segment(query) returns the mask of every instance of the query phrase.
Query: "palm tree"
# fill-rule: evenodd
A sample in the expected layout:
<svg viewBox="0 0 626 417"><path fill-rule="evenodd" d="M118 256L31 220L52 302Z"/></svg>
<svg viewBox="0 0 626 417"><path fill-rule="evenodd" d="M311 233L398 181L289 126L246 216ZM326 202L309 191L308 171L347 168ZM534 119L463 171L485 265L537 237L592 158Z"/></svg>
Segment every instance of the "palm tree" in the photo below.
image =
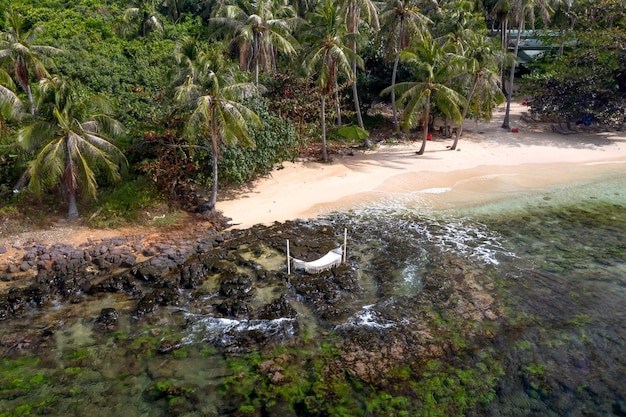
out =
<svg viewBox="0 0 626 417"><path fill-rule="evenodd" d="M233 145L241 142L249 146L254 146L248 132L248 128L262 125L259 117L251 110L241 103L241 100L257 91L255 85L248 83L236 83L234 75L234 70L232 66L220 68L204 53L200 53L195 64L194 74L187 77L184 83L177 88L176 95L177 100L192 104L193 110L185 126L185 136L192 146L204 147L205 142L210 140L210 149L212 156L212 171L213 179L211 195L208 204L208 210L213 211L217 202L218 186L218 164L223 145Z"/></svg>
<svg viewBox="0 0 626 417"><path fill-rule="evenodd" d="M0 32L0 63L5 64L5 68L9 67L14 80L25 91L30 107L31 116L35 114L35 105L30 84L32 70L37 80L49 76L44 63L50 55L61 53L59 49L50 46L36 45L31 44L36 40L37 35L43 30L41 26L34 26L29 30L25 29L23 16L14 10L10 9L4 14L8 27L5 32Z"/></svg>
<svg viewBox="0 0 626 417"><path fill-rule="evenodd" d="M8 120L20 120L23 114L23 105L15 91L16 87L9 74L0 68L0 144L3 143L3 138L7 131L7 126L5 122Z"/></svg>
<svg viewBox="0 0 626 417"><path fill-rule="evenodd" d="M19 119L22 113L23 106L21 101L15 92L16 86L8 73L0 68L0 116L4 119Z"/></svg>
<svg viewBox="0 0 626 417"><path fill-rule="evenodd" d="M254 76L254 84L258 85L259 66L262 65L266 71L275 66L276 50L291 56L295 54L296 41L291 34L296 22L294 9L290 5L274 0L243 0L233 4L227 5L218 10L218 15L210 20L211 24L223 30L229 30L234 33L233 42L238 45L240 53L240 64L242 69L249 69L252 65Z"/></svg>
<svg viewBox="0 0 626 417"><path fill-rule="evenodd" d="M489 120L494 102L502 102L503 98L498 70L499 64L503 59L499 45L495 45L492 39L482 34L477 34L474 36L466 39L463 51L463 63L464 69L460 74L464 82L461 84L469 85L461 117L461 124L457 130L453 144L449 150L455 150L463 130L465 118L471 105L474 104L474 117L478 118L481 113L485 114ZM475 100L475 98L482 98L482 100ZM480 112L482 107L484 111Z"/></svg>
<svg viewBox="0 0 626 417"><path fill-rule="evenodd" d="M39 149L35 158L28 164L27 173L30 177L28 186L31 191L38 193L43 189L52 187L60 183L62 190L68 201L68 219L79 218L76 203L77 190L81 190L85 197L96 198L97 185L96 172L101 172L107 175L109 180L115 182L121 179L120 170L128 164L124 155L110 140L119 136L124 132L121 124L110 116L112 110L109 104L103 97L93 96L86 99L77 99L68 84L56 77L41 80L39 85L42 119L34 122L21 129L18 134L18 142L26 150Z"/></svg>
<svg viewBox="0 0 626 417"><path fill-rule="evenodd" d="M514 49L514 54L516 58L518 54L520 41L522 32L525 30L526 16L528 15L534 29L535 17L535 11L537 8L540 12L544 23L548 23L550 19L550 15L553 11L550 7L550 3L557 4L562 0L500 0L495 7L498 10L508 10L508 20L513 20L517 22L517 37ZM502 128L510 129L510 107L512 99L512 93L514 82L514 77L516 65L516 61L512 61L509 76L509 83L507 91L507 101L505 115L503 121Z"/></svg>
<svg viewBox="0 0 626 417"><path fill-rule="evenodd" d="M162 20L162 16L158 10L158 5L156 0L134 0L134 6L127 8L124 12L123 18L126 25L124 28L124 32L130 32L136 23L139 25L139 35L143 37L147 36L149 32L154 31L160 32L164 30L164 26Z"/></svg>
<svg viewBox="0 0 626 417"><path fill-rule="evenodd" d="M342 13L345 17L347 24L347 32L359 36L359 27L361 23L369 24L375 31L379 31L378 9L375 3L371 0L343 0L342 5ZM352 61L352 69L355 80L352 85L353 100L357 119L358 126L363 130L364 126L360 106L357 83L357 61L355 57ZM352 39L349 45L356 57L357 54L357 44L356 39Z"/></svg>
<svg viewBox="0 0 626 417"><path fill-rule="evenodd" d="M356 60L358 65L363 66L363 59L356 55L346 44L344 40L350 40L350 36L345 34L345 26L332 0L326 0L319 4L315 13L308 14L310 25L304 35L308 43L308 49L303 61L304 69L307 74L314 74L317 78L317 85L321 94L321 119L322 141L322 156L324 161L328 162L328 157L326 141L326 99L332 95L338 88L338 73L345 74L348 83L353 82L354 76L351 63Z"/></svg>
<svg viewBox="0 0 626 417"><path fill-rule="evenodd" d="M388 57L392 57L394 62L392 74L391 87L391 100L393 115L393 123L397 134L400 133L400 126L398 122L396 99L396 91L395 87L400 54L410 43L414 39L419 40L427 30L428 26L432 21L427 17L418 11L411 0L387 0L385 7L380 16L380 20L382 23L382 29L379 33L383 36L384 48Z"/></svg>
<svg viewBox="0 0 626 417"><path fill-rule="evenodd" d="M180 11L179 4L178 0L163 0L162 5L166 8L168 17L169 17L172 23L176 23L178 20L180 16Z"/></svg>
<svg viewBox="0 0 626 417"><path fill-rule="evenodd" d="M454 61L459 59L452 52L454 47L449 43L439 44L429 36L424 36L422 40L414 43L401 54L401 60L415 67L418 81L399 83L383 90L383 95L395 89L400 95L399 101L404 105L403 116L403 127L405 131L421 122L423 137L422 144L417 154L422 155L425 149L428 133L428 127L430 119L431 102L449 119L456 123L461 123L461 115L460 108L464 102L464 98L457 92L444 84L450 81L453 74L451 72L457 65Z"/></svg>

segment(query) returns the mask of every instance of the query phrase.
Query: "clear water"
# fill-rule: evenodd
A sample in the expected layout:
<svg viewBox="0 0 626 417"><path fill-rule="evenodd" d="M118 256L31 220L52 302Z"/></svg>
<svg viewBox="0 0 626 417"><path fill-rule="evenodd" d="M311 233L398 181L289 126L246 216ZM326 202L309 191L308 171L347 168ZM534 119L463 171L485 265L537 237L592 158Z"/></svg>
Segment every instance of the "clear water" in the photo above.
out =
<svg viewBox="0 0 626 417"><path fill-rule="evenodd" d="M308 343L319 344L330 334L356 328L373 329L381 333L398 326L411 326L414 316L390 316L388 306L397 304L399 312L424 291L424 277L429 267L450 252L464 261L463 267L484 274L495 285L487 287L488 296L498 299L506 309L505 323L489 343L490 350L503 367L492 402L468 415L509 416L626 416L626 175L614 173L594 182L584 182L537 191L506 191L507 196L485 204L438 210L423 209L411 196L387 199L348 213L334 214L319 220L320 228L332 225L350 230L349 252L358 259L363 296L352 301L351 313L332 327L318 324L306 303L296 299L292 302L299 315L297 319L263 320L238 320L213 317L202 305L216 293L215 281L207 280L198 292L199 298L174 308L161 309L151 317L139 318L133 316L134 301L123 295L108 295L75 305L64 305L44 313L34 309L27 319L1 323L0 334L3 350L0 389L0 415L94 416L243 415L241 409L224 406L235 399L225 398L219 388L222 382L245 371L236 369L217 350L230 345L236 332L259 331L288 346L298 331L307 335ZM11 338L13 331L39 337L52 327L55 333L39 346L36 357L11 359L25 340ZM109 334L94 333L92 322L102 308L115 307L121 314L119 331ZM284 267L278 253L262 252L260 263L271 269ZM158 354L158 343L169 340L183 342L174 354ZM271 300L287 288L267 286L258 291L263 300ZM391 278L381 285L376 273L382 259L390 266ZM176 399L182 397L194 405L177 409ZM184 396L171 387L193 387ZM442 194L450 189L426 190L426 194Z"/></svg>

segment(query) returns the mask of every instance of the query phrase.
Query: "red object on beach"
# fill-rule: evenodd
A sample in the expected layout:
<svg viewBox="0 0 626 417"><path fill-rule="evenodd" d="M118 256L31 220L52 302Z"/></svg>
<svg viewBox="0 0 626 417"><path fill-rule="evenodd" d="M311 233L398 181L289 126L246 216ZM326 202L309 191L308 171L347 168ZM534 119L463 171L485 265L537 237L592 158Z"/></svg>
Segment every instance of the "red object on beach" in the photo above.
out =
<svg viewBox="0 0 626 417"><path fill-rule="evenodd" d="M519 131L519 129L517 128L513 128L510 130L514 133L518 133Z"/></svg>
<svg viewBox="0 0 626 417"><path fill-rule="evenodd" d="M428 133L430 134L427 134L427 140L432 140L432 134Z"/></svg>
<svg viewBox="0 0 626 417"><path fill-rule="evenodd" d="M523 106L527 106L527 102L525 101L523 101L522 104Z"/></svg>

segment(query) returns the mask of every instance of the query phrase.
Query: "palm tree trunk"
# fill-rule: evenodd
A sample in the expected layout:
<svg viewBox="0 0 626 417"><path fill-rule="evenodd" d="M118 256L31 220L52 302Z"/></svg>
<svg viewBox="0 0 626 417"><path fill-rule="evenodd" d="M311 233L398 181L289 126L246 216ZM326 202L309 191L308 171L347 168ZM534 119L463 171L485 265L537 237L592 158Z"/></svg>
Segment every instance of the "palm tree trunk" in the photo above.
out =
<svg viewBox="0 0 626 417"><path fill-rule="evenodd" d="M209 201L209 211L214 211L217 200L218 190L218 158L216 152L213 152L212 161L212 167L213 181L211 189L211 193Z"/></svg>
<svg viewBox="0 0 626 417"><path fill-rule="evenodd" d="M217 128L215 125L215 116L213 115L212 130L211 134L212 156L212 171L213 181L211 189L211 193L210 198L208 203L209 207L208 206L209 211L214 211L217 200L218 188L218 167L219 143L217 135Z"/></svg>
<svg viewBox="0 0 626 417"><path fill-rule="evenodd" d="M467 100L464 106L462 113L461 123L458 129L457 129L455 138L453 144L450 148L450 150L455 150L463 130L465 118L467 114L470 104L470 102L474 94L477 87L480 76L480 71L475 74L472 86L468 95Z"/></svg>
<svg viewBox="0 0 626 417"><path fill-rule="evenodd" d="M253 50L254 72L254 84L258 86L258 77L259 67L258 60L259 52L258 54L259 48L259 44L258 37L259 35L255 32L254 31Z"/></svg>
<svg viewBox="0 0 626 417"><path fill-rule="evenodd" d="M353 99L356 113L358 126L362 129L364 129L364 124L361 112L357 83L356 79L357 69L357 63L355 58L352 63L352 67L355 79L352 86L353 95ZM371 142L369 136L364 139L364 145L367 149L371 147ZM354 46L353 50L356 54L356 46Z"/></svg>
<svg viewBox="0 0 626 417"><path fill-rule="evenodd" d="M337 125L340 126L342 125L341 107L339 94L338 91L338 86L336 82L335 85L335 91L334 95L336 104L337 120Z"/></svg>
<svg viewBox="0 0 626 417"><path fill-rule="evenodd" d="M68 212L68 219L70 220L74 220L78 219L79 215L77 208L76 197L76 192L75 190L71 191L70 189L69 194L68 201L69 205Z"/></svg>
<svg viewBox="0 0 626 417"><path fill-rule="evenodd" d="M502 53L506 55L508 48L507 46L508 42L508 19L505 19L501 25L501 41ZM504 78L504 61L500 66L500 76L502 83L502 89L504 90L506 84ZM506 91L502 92L506 95Z"/></svg>
<svg viewBox="0 0 626 417"><path fill-rule="evenodd" d="M391 98L392 102L393 121L396 134L400 134L400 127L398 122L398 118L396 105L395 98L395 85L397 72L400 56L400 52L402 44L402 40L404 32L404 19L400 17L400 28L398 33L398 37L396 45L394 64L392 72Z"/></svg>
<svg viewBox="0 0 626 417"><path fill-rule="evenodd" d="M356 79L357 75L357 62L355 57L352 62L352 68L355 79L352 85L353 98L357 120L358 126L364 130L363 120L360 107L360 103L358 93L358 88ZM354 53L356 54L356 45L354 45L353 48Z"/></svg>
<svg viewBox="0 0 626 417"><path fill-rule="evenodd" d="M516 61L512 61L511 68L507 98L507 102L505 114L502 126L502 128L506 129L510 129L510 109L512 98L512 93L514 82L514 77L516 65ZM522 13L520 20L515 48L514 51L515 59L517 59L518 50L521 37L521 33L524 29L525 25L525 13Z"/></svg>
<svg viewBox="0 0 626 417"><path fill-rule="evenodd" d="M429 95L425 105L424 110L422 126L423 135L422 136L422 144L420 148L416 153L417 155L421 155L424 153L427 140L428 132L428 127L430 115L430 95Z"/></svg>
<svg viewBox="0 0 626 417"><path fill-rule="evenodd" d="M400 127L398 122L398 118L396 105L395 94L395 88L396 76L399 60L399 53L396 53L396 55L392 72L391 93L391 102L393 114L393 123L396 134L400 134Z"/></svg>
<svg viewBox="0 0 626 417"><path fill-rule="evenodd" d="M77 188L76 179L74 173L73 163L71 157L70 149L67 143L65 143L64 158L64 172L63 174L62 185L65 189L68 195L68 220L74 220L78 219L79 215L77 208L76 197L76 192Z"/></svg>
<svg viewBox="0 0 626 417"><path fill-rule="evenodd" d="M328 156L326 142L326 128L325 123L326 125L325 117L326 97L322 93L321 102L321 119L322 141L322 153L323 161L326 162L328 161Z"/></svg>
<svg viewBox="0 0 626 417"><path fill-rule="evenodd" d="M32 91L29 84L27 84L25 89L26 91L27 97L30 107L30 112L31 116L34 116L35 114L35 105L32 94Z"/></svg>

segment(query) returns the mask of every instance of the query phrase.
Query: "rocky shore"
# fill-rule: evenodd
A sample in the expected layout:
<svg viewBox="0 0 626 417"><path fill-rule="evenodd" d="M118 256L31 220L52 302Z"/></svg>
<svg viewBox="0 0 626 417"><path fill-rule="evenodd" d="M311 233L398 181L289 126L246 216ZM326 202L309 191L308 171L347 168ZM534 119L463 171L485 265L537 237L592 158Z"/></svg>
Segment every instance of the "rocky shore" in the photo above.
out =
<svg viewBox="0 0 626 417"><path fill-rule="evenodd" d="M286 273L286 243L289 239L291 256L306 260L317 259L338 245L343 237L343 225L321 221L291 221L240 229L229 229L227 222L169 231L155 239L140 235L107 237L73 245L29 241L18 247L23 256L0 261L0 320L9 331L0 332L0 359L34 355L46 358L53 351L60 352L68 331L68 324L78 320L81 337L89 337L91 349L113 344L128 350L113 366L120 371L100 371L109 376L120 372L142 378L143 372L136 359L158 354L163 358L146 364L150 379L158 384L176 379L180 364L174 360L187 352L190 345L206 346L226 358L248 357L252 362L259 353L265 360L258 364L251 363L250 374L234 374L212 387L170 386L182 404L180 413L168 408L168 415L183 415L196 407L197 398L185 397L189 391L220 389L227 401L213 415L238 415L238 406L251 400L241 396L242 383L255 383L264 396L321 379L328 381L316 407L325 408L323 397L332 394L348 378L395 395L408 374L420 374L440 361L462 361L476 378L475 392L489 393L493 382L480 381L483 376L500 372L489 359L478 359L481 368L472 369L476 350L488 345L501 324L502 308L494 298L493 280L469 267L462 259L449 252L428 265L417 293L397 294L398 259L416 255L398 246L394 259L368 246L371 238L366 230L351 229L347 263L316 274ZM276 410L302 398L286 396L277 401ZM306 383L297 379L306 376L302 368L318 364ZM88 358L71 362L90 369ZM154 401L168 396L161 392Z"/></svg>

